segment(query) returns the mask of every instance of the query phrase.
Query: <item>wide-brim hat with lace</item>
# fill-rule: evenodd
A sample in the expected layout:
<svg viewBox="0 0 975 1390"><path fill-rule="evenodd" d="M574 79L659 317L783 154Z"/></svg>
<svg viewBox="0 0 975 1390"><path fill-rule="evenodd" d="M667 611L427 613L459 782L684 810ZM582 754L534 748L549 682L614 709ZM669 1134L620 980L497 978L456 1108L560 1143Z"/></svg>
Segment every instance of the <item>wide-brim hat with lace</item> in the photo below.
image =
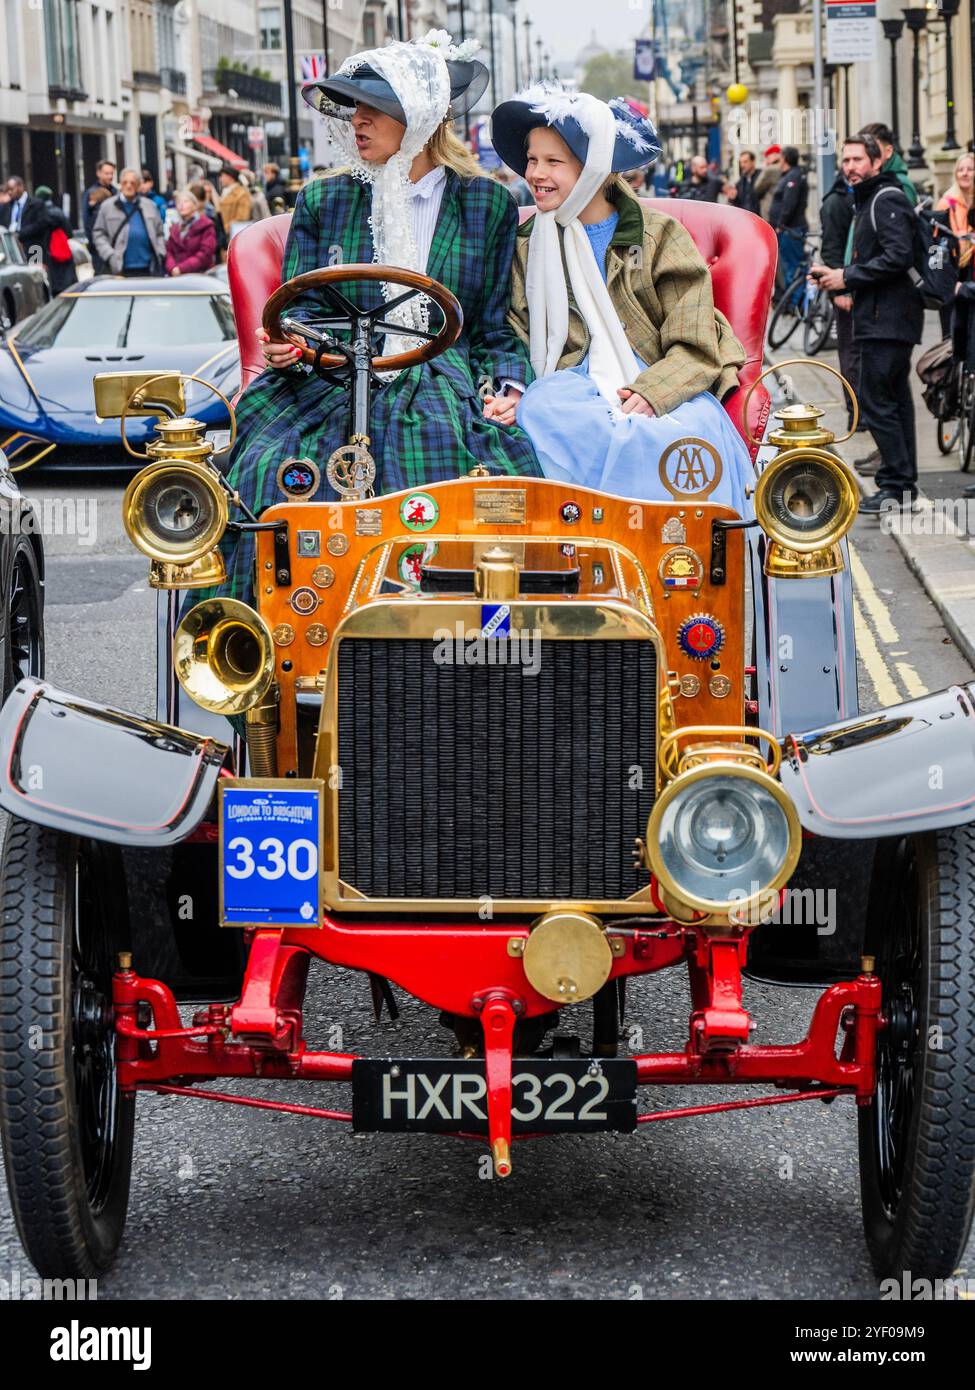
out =
<svg viewBox="0 0 975 1390"><path fill-rule="evenodd" d="M356 63L356 56L342 64L337 73L303 85L301 91L304 101L328 118L349 120L356 105L361 103L380 111L405 125L408 119L402 104L390 82L369 62ZM460 116L466 113L475 105L487 88L490 78L489 70L483 63L472 58L446 55L462 53L463 48L448 47L449 35L448 43L427 45L442 49L449 78L449 106L444 115Z"/></svg>
<svg viewBox="0 0 975 1390"><path fill-rule="evenodd" d="M521 175L525 174L527 166L527 141L532 129L548 126L556 130L576 157L585 165L591 136L572 110L587 94L567 91L558 84L540 83L525 90L497 107L492 115L492 145L504 163ZM650 118L639 113L624 98L616 98L607 103L617 125L611 172L621 173L650 164L659 156L661 149L656 129Z"/></svg>

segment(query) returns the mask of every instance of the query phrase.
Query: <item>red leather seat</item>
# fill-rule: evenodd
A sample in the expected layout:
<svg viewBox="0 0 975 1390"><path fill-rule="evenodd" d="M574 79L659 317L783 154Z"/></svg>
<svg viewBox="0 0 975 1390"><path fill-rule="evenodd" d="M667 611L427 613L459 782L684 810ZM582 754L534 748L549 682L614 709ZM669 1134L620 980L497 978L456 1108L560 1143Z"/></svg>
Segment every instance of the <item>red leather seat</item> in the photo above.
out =
<svg viewBox="0 0 975 1390"><path fill-rule="evenodd" d="M766 323L774 280L777 252L776 239L770 227L756 216L730 206L677 199L643 199L645 205L678 219L686 226L711 271L715 306L725 314L746 351L746 361L739 373L740 386L723 402L737 429L747 441L742 414L745 395L761 371ZM291 220L286 213L246 226L231 242L228 267L230 288L240 344L243 389L265 368L255 333L267 298L280 284L282 258ZM756 439L762 436L769 409L769 397L762 386L754 392L749 410L749 424ZM531 215L534 208L521 208L521 220Z"/></svg>

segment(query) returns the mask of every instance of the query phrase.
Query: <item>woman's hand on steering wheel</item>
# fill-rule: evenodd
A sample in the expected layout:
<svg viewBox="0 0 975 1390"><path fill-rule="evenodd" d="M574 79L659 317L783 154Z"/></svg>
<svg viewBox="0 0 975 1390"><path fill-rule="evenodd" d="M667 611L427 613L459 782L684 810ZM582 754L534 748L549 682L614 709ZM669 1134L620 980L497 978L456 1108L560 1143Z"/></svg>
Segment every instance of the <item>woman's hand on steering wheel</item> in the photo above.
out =
<svg viewBox="0 0 975 1390"><path fill-rule="evenodd" d="M290 343L280 342L272 343L269 334L260 326L256 331L256 335L261 344L266 366L276 369L284 369L289 367L302 357L301 349Z"/></svg>

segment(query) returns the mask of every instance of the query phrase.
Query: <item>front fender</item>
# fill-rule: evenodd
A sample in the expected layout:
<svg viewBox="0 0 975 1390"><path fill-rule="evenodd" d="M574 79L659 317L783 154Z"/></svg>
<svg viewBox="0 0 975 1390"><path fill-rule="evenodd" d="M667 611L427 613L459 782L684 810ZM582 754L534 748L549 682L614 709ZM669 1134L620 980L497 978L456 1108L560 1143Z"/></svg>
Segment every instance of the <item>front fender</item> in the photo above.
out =
<svg viewBox="0 0 975 1390"><path fill-rule="evenodd" d="M783 739L782 784L793 800L803 827L818 836L845 839L863 839L923 832L957 825L975 819L975 685L955 686L912 701Z"/></svg>
<svg viewBox="0 0 975 1390"><path fill-rule="evenodd" d="M26 677L18 682L0 712L0 806L12 815L62 831L132 847L155 848L173 845L187 838L202 821L212 803L222 768L229 766L230 748L218 741L58 691L43 681Z"/></svg>

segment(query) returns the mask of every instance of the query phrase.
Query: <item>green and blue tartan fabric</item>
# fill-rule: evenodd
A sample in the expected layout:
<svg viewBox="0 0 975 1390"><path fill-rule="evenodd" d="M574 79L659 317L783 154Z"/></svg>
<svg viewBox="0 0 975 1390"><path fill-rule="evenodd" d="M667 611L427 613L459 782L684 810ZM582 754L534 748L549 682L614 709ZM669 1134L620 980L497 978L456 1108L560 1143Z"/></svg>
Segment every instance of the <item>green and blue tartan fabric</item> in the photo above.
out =
<svg viewBox="0 0 975 1390"><path fill-rule="evenodd" d="M373 395L370 422L371 451L377 465L377 494L422 486L466 475L475 464L484 465L492 474L542 475L528 437L517 427L502 427L484 419L477 384L482 377L530 382L533 377L526 349L508 322L511 265L517 229L517 206L503 186L484 177L466 181L448 169L437 226L427 263L427 273L447 286L462 303L465 327L458 342L435 360L405 371ZM314 500L335 500L323 467L334 450L349 441L349 393L312 375L268 369L246 389L238 406L239 438L228 471L229 480L256 515L283 497L275 479L278 466L288 457L310 457L322 467L322 481ZM348 174L313 180L299 194L283 261L282 281L327 265L372 262L371 189ZM254 539L227 535L222 545L229 577L220 594L253 602ZM379 282L341 284L343 295L369 309L381 301ZM291 305L294 315L329 312L308 296Z"/></svg>

